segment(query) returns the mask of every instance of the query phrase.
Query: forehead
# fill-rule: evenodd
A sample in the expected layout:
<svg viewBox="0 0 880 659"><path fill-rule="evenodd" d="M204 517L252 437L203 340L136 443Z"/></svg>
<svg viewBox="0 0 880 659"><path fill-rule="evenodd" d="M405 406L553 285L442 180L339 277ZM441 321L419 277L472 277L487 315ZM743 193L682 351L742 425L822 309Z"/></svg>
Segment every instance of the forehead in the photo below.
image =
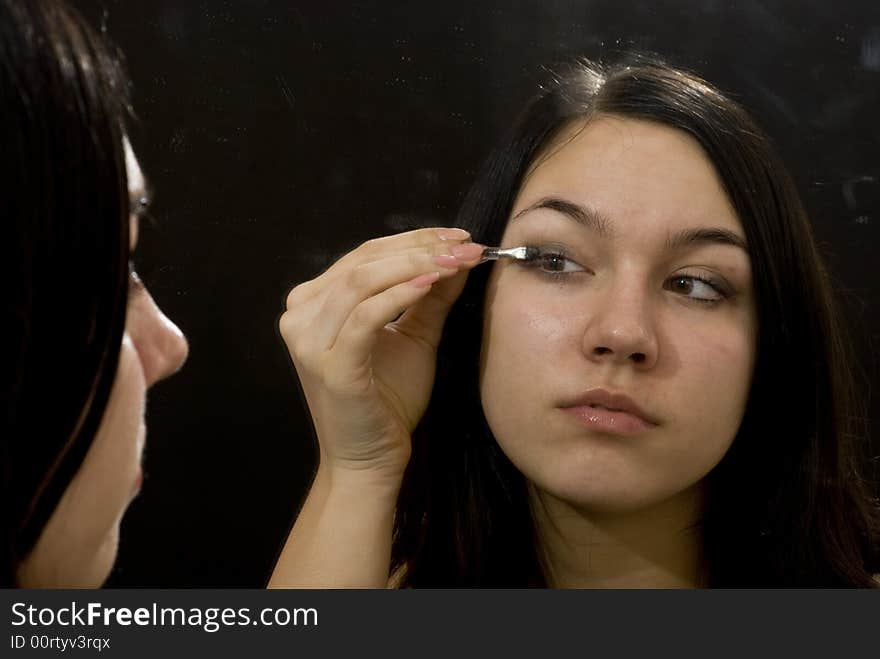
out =
<svg viewBox="0 0 880 659"><path fill-rule="evenodd" d="M543 196L556 195L593 208L614 220L638 219L641 227L650 221L667 224L671 221L683 225L710 220L713 225L733 229L739 227L739 222L713 165L696 140L682 131L655 122L603 115L585 124L570 125L537 159L527 176L518 196L514 211L521 209Z"/></svg>
<svg viewBox="0 0 880 659"><path fill-rule="evenodd" d="M145 189L145 180L137 159L127 137L124 137L124 144L126 171L128 182L128 188L132 196L140 196Z"/></svg>

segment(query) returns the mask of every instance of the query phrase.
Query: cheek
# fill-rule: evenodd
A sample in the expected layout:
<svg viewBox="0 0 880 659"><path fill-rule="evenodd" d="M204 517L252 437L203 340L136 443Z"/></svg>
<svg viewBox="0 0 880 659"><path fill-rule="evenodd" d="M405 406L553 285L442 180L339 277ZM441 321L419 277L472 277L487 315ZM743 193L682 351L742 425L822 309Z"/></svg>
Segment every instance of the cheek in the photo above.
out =
<svg viewBox="0 0 880 659"><path fill-rule="evenodd" d="M502 349L516 354L520 360L532 360L546 356L547 349L569 340L575 321L570 314L566 315L563 307L537 295L530 295L529 289L521 289L517 292L496 298L496 304L490 309L493 344Z"/></svg>
<svg viewBox="0 0 880 659"><path fill-rule="evenodd" d="M677 410L683 427L691 426L704 437L718 437L719 441L726 442L732 439L741 422L751 385L754 357L754 343L750 323L746 321L709 323L699 326L673 328L675 351L680 361L679 369L681 374L675 387L677 400L671 408Z"/></svg>
<svg viewBox="0 0 880 659"><path fill-rule="evenodd" d="M46 525L34 550L23 565L23 581L40 587L98 587L105 581L115 558L119 522L134 493L144 435L143 416L145 389L143 374L134 347L126 334L120 353L119 364L109 400L97 432L80 467Z"/></svg>
<svg viewBox="0 0 880 659"><path fill-rule="evenodd" d="M552 384L552 377L548 383L548 371L554 371L558 364L571 361L572 351L577 348L575 330L581 322L562 296L553 294L553 286L538 285L515 273L503 272L489 284L484 319L481 389L484 409L488 417L515 419L524 415L549 393L543 385Z"/></svg>
<svg viewBox="0 0 880 659"><path fill-rule="evenodd" d="M145 385L142 369L135 349L127 335L122 345L116 379L101 423L82 467L82 487L89 490L96 509L95 520L100 520L103 525L118 520L131 498L133 486L137 477L145 435L144 423Z"/></svg>

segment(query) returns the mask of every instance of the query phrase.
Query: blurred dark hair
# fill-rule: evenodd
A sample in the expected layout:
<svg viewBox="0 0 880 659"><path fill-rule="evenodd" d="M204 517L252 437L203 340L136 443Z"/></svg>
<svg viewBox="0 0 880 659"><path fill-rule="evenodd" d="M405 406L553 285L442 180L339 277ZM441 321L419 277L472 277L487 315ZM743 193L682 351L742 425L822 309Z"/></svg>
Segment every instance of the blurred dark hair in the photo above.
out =
<svg viewBox="0 0 880 659"><path fill-rule="evenodd" d="M555 79L530 103L509 135L491 155L460 209L458 225L470 231L475 242L498 245L526 171L566 126L604 114L653 121L685 132L697 140L713 163L744 228L751 256L759 329L753 385L739 432L726 456L707 477L707 501L701 529L710 587L866 587L874 585L871 573L880 571L877 504L858 467L868 447L864 404L858 399L852 351L825 267L815 245L810 224L792 180L770 142L742 107L696 76L647 57L634 56L609 67L583 60ZM490 268L474 270L447 321L438 353L438 371L429 408L414 433L412 457L399 495L391 568L402 575L401 586L525 587L545 585L524 478L499 449L483 415L478 386L483 305Z"/></svg>
<svg viewBox="0 0 880 659"><path fill-rule="evenodd" d="M124 150L124 122L129 111L127 83L117 56L76 12L56 0L0 0L0 101L4 117L0 127L0 162L3 280L7 283L0 307L8 339L3 342L2 425L0 432L0 522L3 531L0 586L15 586L17 565L32 547L85 456L103 414L116 371L126 312L129 247L129 203Z"/></svg>

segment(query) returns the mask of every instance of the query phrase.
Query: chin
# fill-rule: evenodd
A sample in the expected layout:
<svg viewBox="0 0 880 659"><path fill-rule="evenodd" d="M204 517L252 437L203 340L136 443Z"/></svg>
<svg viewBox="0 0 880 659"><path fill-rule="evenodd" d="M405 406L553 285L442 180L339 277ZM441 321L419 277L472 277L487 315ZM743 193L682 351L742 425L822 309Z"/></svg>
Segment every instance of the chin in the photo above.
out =
<svg viewBox="0 0 880 659"><path fill-rule="evenodd" d="M533 484L537 490L562 502L584 514L591 515L623 515L632 514L651 507L662 501L664 497L655 497L648 494L630 491L623 491L619 487L609 490L604 490L597 488L584 488L583 483L568 485L562 485L543 487L539 484Z"/></svg>
<svg viewBox="0 0 880 659"><path fill-rule="evenodd" d="M534 490L566 504L585 514L606 515L619 515L630 514L652 507L674 496L677 490L659 483L654 483L644 474L635 473L631 465L625 465L615 460L598 463L593 454L580 460L573 456L553 462L562 468L528 470L523 472Z"/></svg>

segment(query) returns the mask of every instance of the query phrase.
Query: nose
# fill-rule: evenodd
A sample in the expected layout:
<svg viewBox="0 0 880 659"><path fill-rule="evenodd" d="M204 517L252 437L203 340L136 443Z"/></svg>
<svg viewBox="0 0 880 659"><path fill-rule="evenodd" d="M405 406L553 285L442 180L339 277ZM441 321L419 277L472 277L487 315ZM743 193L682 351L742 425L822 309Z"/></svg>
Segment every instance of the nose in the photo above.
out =
<svg viewBox="0 0 880 659"><path fill-rule="evenodd" d="M588 359L597 363L633 364L642 370L651 368L656 362L658 354L658 342L650 307L647 291L641 290L636 283L624 286L610 286L591 300L591 311L583 337L583 350Z"/></svg>
<svg viewBox="0 0 880 659"><path fill-rule="evenodd" d="M129 302L126 323L126 329L134 344L141 362L147 387L179 371L187 359L189 348L187 340L181 331L161 310L145 288L134 292Z"/></svg>

